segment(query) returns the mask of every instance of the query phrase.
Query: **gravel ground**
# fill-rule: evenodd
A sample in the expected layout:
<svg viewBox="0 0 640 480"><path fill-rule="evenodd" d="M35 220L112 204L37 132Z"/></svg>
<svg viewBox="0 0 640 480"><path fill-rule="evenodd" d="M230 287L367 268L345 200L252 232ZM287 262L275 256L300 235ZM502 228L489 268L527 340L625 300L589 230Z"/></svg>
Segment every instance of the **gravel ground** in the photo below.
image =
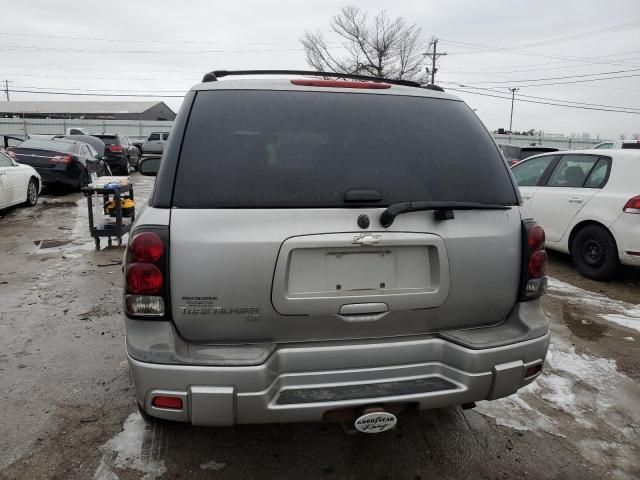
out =
<svg viewBox="0 0 640 480"><path fill-rule="evenodd" d="M480 402L475 410L448 409L401 414L398 429L377 436L345 435L339 427L329 424L289 424L210 429L167 423L145 423L137 412L126 365L120 299L122 249L115 247L95 252L88 231L84 199L78 193L46 192L37 207L0 212L0 397L5 408L0 410L0 479L58 479L289 478L417 479L438 478L573 478L640 478L640 270L626 269L611 283L597 283L578 277L565 255L551 254L551 284L543 306L552 319L553 340L544 373L536 382L510 397L493 402ZM148 198L154 179L134 175L136 199Z"/></svg>

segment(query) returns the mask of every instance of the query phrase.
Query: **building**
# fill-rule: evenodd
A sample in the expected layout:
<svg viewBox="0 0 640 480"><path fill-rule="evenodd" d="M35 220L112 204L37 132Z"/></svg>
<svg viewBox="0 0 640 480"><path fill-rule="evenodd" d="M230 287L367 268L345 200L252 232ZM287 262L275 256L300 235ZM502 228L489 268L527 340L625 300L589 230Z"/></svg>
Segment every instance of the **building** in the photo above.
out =
<svg viewBox="0 0 640 480"><path fill-rule="evenodd" d="M164 120L173 121L177 114L162 101L40 101L6 101L0 103L0 117L11 118L33 118L70 119L131 120Z"/></svg>

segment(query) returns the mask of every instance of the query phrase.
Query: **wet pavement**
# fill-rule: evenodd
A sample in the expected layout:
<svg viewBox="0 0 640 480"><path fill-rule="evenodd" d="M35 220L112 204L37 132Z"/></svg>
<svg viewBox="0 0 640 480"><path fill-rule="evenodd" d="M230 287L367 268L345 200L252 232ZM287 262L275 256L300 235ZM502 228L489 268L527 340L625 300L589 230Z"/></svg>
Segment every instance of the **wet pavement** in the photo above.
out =
<svg viewBox="0 0 640 480"><path fill-rule="evenodd" d="M421 479L444 478L556 478L569 479L640 478L640 269L626 269L610 283L591 282L576 274L565 255L551 254L551 282L543 307L551 318L552 344L544 372L537 381L508 398L479 404L473 411L456 408L402 414L397 429L376 436L346 435L337 425L309 424L260 425L213 429L161 422L146 423L137 412L125 359L121 304L121 248L113 247L96 252L88 231L85 199L78 193L46 191L36 207L0 211L0 422L0 479L143 479L204 478L240 479L285 478ZM138 206L151 192L154 179L132 175Z"/></svg>

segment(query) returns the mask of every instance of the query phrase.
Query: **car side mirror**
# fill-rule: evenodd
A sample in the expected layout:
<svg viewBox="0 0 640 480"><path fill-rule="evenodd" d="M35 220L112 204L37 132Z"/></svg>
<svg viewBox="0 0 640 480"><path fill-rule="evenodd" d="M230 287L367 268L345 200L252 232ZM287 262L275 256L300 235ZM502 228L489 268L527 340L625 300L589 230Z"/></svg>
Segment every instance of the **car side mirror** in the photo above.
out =
<svg viewBox="0 0 640 480"><path fill-rule="evenodd" d="M149 157L141 160L138 167L140 175L149 176L156 176L160 167L161 157Z"/></svg>

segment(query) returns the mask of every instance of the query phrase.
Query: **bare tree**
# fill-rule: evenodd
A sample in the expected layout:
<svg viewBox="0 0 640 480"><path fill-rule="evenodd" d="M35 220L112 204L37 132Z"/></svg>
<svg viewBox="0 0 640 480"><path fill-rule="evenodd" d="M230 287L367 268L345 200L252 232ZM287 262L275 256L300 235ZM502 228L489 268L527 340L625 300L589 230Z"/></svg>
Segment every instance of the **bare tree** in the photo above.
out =
<svg viewBox="0 0 640 480"><path fill-rule="evenodd" d="M632 139L635 140L640 140L640 133L635 133L632 135Z"/></svg>
<svg viewBox="0 0 640 480"><path fill-rule="evenodd" d="M425 82L427 78L423 53L427 48L421 39L421 29L415 24L408 25L403 17L391 18L385 10L377 14L370 23L367 13L354 6L347 6L342 8L339 14L332 17L330 23L330 29L342 39L341 46L343 53L332 43L327 41L320 30L306 32L300 40L304 47L308 64L317 71L326 71L342 73L361 74L387 78L412 80Z"/></svg>

